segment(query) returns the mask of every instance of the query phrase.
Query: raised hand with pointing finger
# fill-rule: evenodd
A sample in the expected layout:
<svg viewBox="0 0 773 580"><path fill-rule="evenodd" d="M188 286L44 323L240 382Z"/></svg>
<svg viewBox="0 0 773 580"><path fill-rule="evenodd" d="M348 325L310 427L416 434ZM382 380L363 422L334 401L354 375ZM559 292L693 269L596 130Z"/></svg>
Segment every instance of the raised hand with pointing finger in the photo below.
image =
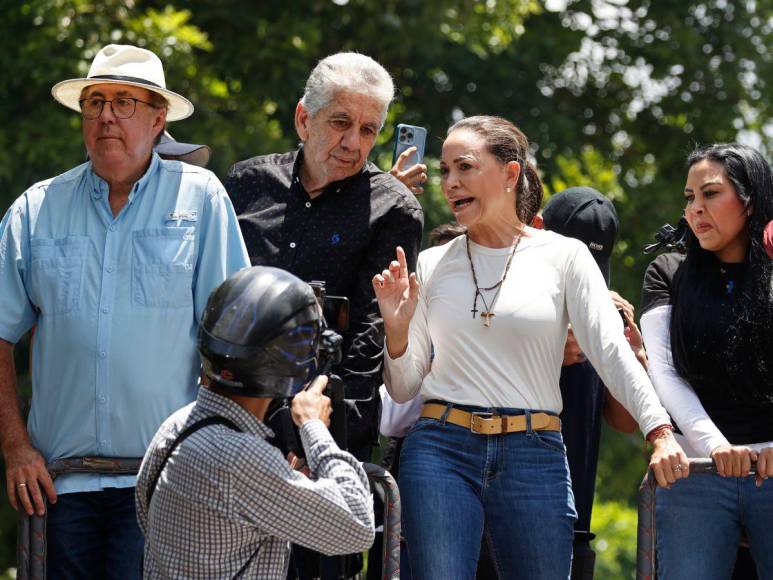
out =
<svg viewBox="0 0 773 580"><path fill-rule="evenodd" d="M374 276L372 282L383 320L389 355L393 358L401 356L407 349L409 324L418 303L419 284L416 278L416 274L408 272L407 261L403 248L398 246L396 250L396 258L381 273Z"/></svg>

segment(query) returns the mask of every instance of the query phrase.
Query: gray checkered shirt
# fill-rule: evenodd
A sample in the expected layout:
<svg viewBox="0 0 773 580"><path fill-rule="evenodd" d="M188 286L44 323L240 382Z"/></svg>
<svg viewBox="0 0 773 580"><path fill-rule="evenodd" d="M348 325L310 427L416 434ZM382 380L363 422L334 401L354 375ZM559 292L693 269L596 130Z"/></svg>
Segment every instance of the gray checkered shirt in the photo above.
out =
<svg viewBox="0 0 773 580"><path fill-rule="evenodd" d="M374 534L373 505L366 474L355 458L338 447L321 421L309 421L299 430L312 476L308 477L291 469L279 450L264 439L271 436L271 430L238 404L202 387L195 402L171 415L158 430L144 458L137 482L136 497L138 520L146 539L144 562L145 578L232 578L245 566L241 577L285 580L289 556L289 541L329 555L359 552L371 546ZM240 433L222 425L207 426L184 440L172 454L157 484L149 511L147 503L148 488L168 449L179 433L194 422L215 415L229 419L245 432Z"/></svg>

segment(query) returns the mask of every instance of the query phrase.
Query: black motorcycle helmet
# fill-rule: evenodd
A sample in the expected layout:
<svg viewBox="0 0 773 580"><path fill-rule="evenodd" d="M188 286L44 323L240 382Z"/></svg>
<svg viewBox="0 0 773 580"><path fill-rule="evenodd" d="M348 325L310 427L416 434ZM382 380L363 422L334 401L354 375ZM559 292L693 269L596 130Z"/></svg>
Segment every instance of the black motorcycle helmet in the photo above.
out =
<svg viewBox="0 0 773 580"><path fill-rule="evenodd" d="M317 368L321 329L321 311L311 287L289 272L273 267L257 266L242 270L226 280L211 293L202 321L199 326L198 345L205 374L213 384L229 393L254 397L279 398L295 395L313 375Z"/></svg>

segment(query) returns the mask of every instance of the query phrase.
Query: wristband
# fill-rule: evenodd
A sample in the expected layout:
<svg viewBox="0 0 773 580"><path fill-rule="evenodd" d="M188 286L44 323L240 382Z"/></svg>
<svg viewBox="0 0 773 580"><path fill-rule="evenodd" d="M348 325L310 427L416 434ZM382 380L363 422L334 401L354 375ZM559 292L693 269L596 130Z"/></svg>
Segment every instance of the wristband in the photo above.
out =
<svg viewBox="0 0 773 580"><path fill-rule="evenodd" d="M673 432L673 426L670 424L663 424L653 429L647 434L645 438L647 442L652 443L656 439L660 437L667 432Z"/></svg>

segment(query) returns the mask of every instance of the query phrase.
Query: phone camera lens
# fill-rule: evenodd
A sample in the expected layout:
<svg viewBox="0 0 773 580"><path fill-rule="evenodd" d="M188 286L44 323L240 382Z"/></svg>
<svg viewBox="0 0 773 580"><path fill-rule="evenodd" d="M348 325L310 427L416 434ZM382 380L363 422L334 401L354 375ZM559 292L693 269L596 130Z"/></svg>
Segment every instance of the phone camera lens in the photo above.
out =
<svg viewBox="0 0 773 580"><path fill-rule="evenodd" d="M406 127L401 127L399 131L401 135L402 134L405 134L407 130Z"/></svg>
<svg viewBox="0 0 773 580"><path fill-rule="evenodd" d="M412 141L414 136L413 132L408 132L407 134L407 138Z"/></svg>

